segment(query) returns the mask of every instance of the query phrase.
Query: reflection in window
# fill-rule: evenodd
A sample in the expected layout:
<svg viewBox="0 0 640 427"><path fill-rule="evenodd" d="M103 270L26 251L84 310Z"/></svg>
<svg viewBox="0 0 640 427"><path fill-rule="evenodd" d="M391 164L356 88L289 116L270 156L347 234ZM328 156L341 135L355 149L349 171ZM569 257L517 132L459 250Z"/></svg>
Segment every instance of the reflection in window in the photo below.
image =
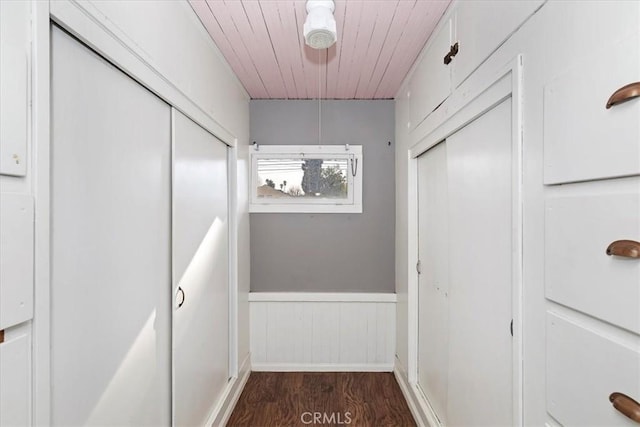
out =
<svg viewBox="0 0 640 427"><path fill-rule="evenodd" d="M306 159L262 158L257 160L258 183L257 194L258 198L319 198L346 199L348 195L348 188L347 173L348 159Z"/></svg>

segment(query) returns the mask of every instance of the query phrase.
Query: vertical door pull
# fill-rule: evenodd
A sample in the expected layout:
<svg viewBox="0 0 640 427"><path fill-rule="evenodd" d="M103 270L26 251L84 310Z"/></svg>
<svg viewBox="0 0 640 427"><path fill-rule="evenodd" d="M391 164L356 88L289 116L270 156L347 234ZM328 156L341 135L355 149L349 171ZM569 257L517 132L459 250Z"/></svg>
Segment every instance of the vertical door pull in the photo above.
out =
<svg viewBox="0 0 640 427"><path fill-rule="evenodd" d="M631 240L618 240L613 242L608 246L606 250L606 254L610 256L615 256L640 259L640 242L635 241Z"/></svg>
<svg viewBox="0 0 640 427"><path fill-rule="evenodd" d="M630 419L636 422L636 423L640 423L640 403L639 403L630 397L622 393L614 392L609 397L610 402L613 404L614 408Z"/></svg>
<svg viewBox="0 0 640 427"><path fill-rule="evenodd" d="M177 308L181 308L185 301L185 295L184 290L180 287L182 286L178 286L178 289L176 295L177 301ZM179 296L179 300L178 298Z"/></svg>
<svg viewBox="0 0 640 427"><path fill-rule="evenodd" d="M4 341L4 330L0 330L0 343L3 343Z"/></svg>
<svg viewBox="0 0 640 427"><path fill-rule="evenodd" d="M619 89L613 93L607 102L606 109L609 109L614 106L640 96L640 82L636 82L624 86Z"/></svg>

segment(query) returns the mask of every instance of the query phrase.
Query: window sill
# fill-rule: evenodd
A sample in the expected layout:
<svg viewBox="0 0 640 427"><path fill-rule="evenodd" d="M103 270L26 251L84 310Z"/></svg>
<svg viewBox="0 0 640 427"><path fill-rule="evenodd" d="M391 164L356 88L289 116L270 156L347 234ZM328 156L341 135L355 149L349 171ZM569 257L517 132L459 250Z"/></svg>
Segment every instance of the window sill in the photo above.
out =
<svg viewBox="0 0 640 427"><path fill-rule="evenodd" d="M305 205L301 204L250 204L249 209L249 213L363 213L362 205L332 205L310 204Z"/></svg>

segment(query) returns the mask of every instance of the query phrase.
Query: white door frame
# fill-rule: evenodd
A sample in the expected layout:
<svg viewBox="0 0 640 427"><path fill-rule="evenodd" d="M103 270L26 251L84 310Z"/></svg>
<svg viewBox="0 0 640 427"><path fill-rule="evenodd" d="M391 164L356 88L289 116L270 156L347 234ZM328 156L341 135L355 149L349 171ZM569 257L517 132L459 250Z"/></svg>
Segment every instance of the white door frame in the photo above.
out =
<svg viewBox="0 0 640 427"><path fill-rule="evenodd" d="M523 224L522 213L522 78L523 59L522 55L518 55L495 73L483 73L478 70L479 78L467 80L468 86L464 84L450 98L449 108L456 112L429 131L427 135L409 149L408 182L408 352L408 377L410 385L415 396L424 396L418 385L418 276L416 268L418 256L418 157L422 154L506 99L512 98L512 234L513 261L512 270L513 343L512 353L513 361L513 426L523 426L523 345L522 328L523 292L522 265L523 254L522 247ZM421 409L433 426L440 425L427 399L418 398ZM474 96L470 96L469 87L473 87Z"/></svg>
<svg viewBox="0 0 640 427"><path fill-rule="evenodd" d="M51 421L51 374L50 355L51 338L50 321L51 317L50 296L51 276L50 219L50 25L55 22L170 105L201 126L228 146L229 224L229 376L235 379L238 375L238 312L237 195L237 162L238 138L190 99L166 77L162 73L139 47L131 44L122 31L99 12L91 3L72 0L43 1L31 0L32 8L31 91L31 141L33 153L30 166L34 173L32 182L35 201L35 265L33 337L33 382L32 386L33 420L34 425L49 425ZM231 392L232 380L224 394L224 399Z"/></svg>

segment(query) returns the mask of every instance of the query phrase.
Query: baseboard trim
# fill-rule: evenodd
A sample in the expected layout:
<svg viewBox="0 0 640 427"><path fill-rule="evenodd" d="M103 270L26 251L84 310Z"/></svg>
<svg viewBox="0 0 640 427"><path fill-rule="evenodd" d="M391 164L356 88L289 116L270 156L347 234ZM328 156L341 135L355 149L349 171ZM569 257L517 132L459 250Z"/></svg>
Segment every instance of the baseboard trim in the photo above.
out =
<svg viewBox="0 0 640 427"><path fill-rule="evenodd" d="M431 406L417 389L409 383L407 374L397 359L394 368L394 375L398 383L416 423L420 426L429 427L440 427L442 426Z"/></svg>
<svg viewBox="0 0 640 427"><path fill-rule="evenodd" d="M231 380L227 386L219 403L210 416L206 425L209 426L218 427L225 426L230 418L233 411L245 386L251 372L250 353L245 356L239 370L239 375Z"/></svg>
<svg viewBox="0 0 640 427"><path fill-rule="evenodd" d="M258 372L393 372L393 364L316 364L262 363L252 365L252 370Z"/></svg>

